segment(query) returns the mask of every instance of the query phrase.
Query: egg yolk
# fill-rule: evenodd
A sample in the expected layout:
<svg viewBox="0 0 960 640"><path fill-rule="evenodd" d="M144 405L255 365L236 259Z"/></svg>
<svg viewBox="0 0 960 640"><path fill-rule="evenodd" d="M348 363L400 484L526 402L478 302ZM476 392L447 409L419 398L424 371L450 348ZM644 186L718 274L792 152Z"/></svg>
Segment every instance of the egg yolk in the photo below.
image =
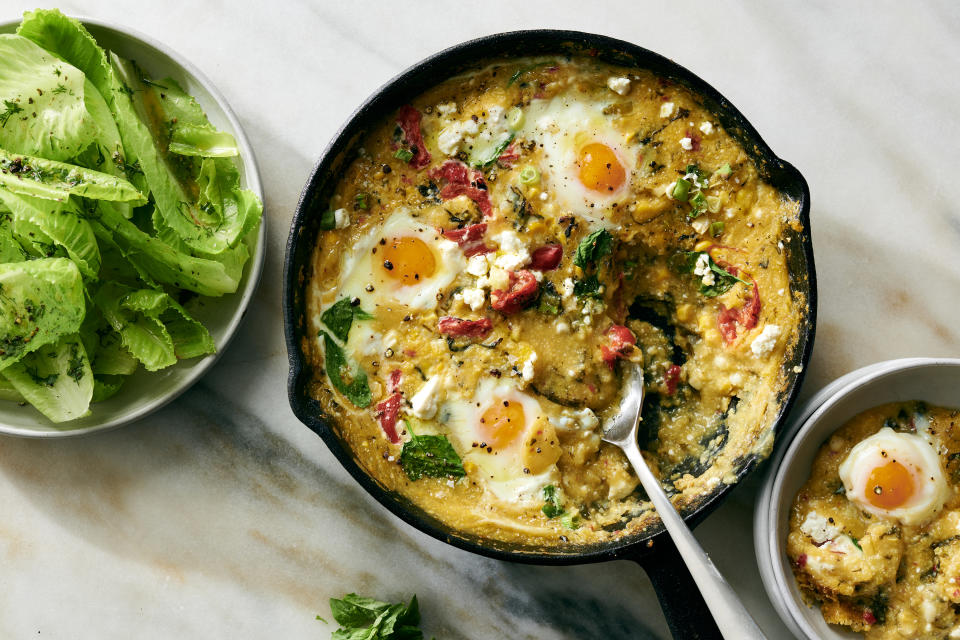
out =
<svg viewBox="0 0 960 640"><path fill-rule="evenodd" d="M893 509L903 506L912 496L915 490L913 476L904 465L896 461L891 461L881 466L875 467L870 473L865 491L865 498L873 506L884 509Z"/></svg>
<svg viewBox="0 0 960 640"><path fill-rule="evenodd" d="M586 145L580 149L577 162L579 169L579 179L584 186L594 191L609 192L617 190L624 182L626 178L626 172L613 150L605 144L595 142Z"/></svg>
<svg viewBox="0 0 960 640"><path fill-rule="evenodd" d="M480 432L486 445L495 449L502 449L507 447L521 436L526 424L526 418L522 403L513 401L503 400L494 404L483 413L480 419Z"/></svg>
<svg viewBox="0 0 960 640"><path fill-rule="evenodd" d="M383 248L382 257L382 266L388 278L399 282L404 285L412 285L432 276L436 270L436 260L429 246L422 240L415 237L404 236L392 238Z"/></svg>

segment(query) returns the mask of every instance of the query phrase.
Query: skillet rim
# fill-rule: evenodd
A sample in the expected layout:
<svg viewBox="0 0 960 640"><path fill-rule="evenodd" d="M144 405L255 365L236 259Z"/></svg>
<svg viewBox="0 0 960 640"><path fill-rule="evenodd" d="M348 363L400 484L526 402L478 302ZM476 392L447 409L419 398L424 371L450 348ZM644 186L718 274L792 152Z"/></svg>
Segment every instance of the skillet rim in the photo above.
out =
<svg viewBox="0 0 960 640"><path fill-rule="evenodd" d="M712 103L711 109L721 119L736 124L735 136L758 165L766 180L779 190L788 193L800 203L799 219L804 228L797 236L806 266L806 280L807 312L798 335L799 358L795 353L793 360L802 370L787 372L788 384L779 399L780 405L770 430L776 440L797 397L809 363L816 333L817 299L816 274L810 225L810 193L806 180L794 166L778 157L742 113L710 84L672 60L638 45L604 35L570 30L535 29L495 33L450 46L406 68L371 94L348 118L321 153L300 195L285 249L282 303L285 339L289 362L288 399L294 415L321 438L341 464L369 495L406 523L440 541L486 557L529 564L564 565L599 562L617 559L642 560L660 546L655 543L667 536L661 525L641 535L553 552L531 547L508 548L510 543L466 538L431 516L414 512L417 508L411 501L382 487L362 469L327 421L319 418L315 400L309 395L310 371L300 347L302 319L297 292L304 262L296 260L304 228L308 221L312 199L324 186L324 175L361 132L365 123L380 115L377 110L418 94L423 74L439 70L443 79L460 70L473 51L483 54L472 59L495 59L508 53L508 47L531 41L555 48L559 55L567 42L582 46L604 61L645 69L680 82ZM751 454L736 468L734 484L721 483L683 517L691 527L698 525L723 502L740 482L766 460ZM310 251L316 242L314 237L308 239Z"/></svg>

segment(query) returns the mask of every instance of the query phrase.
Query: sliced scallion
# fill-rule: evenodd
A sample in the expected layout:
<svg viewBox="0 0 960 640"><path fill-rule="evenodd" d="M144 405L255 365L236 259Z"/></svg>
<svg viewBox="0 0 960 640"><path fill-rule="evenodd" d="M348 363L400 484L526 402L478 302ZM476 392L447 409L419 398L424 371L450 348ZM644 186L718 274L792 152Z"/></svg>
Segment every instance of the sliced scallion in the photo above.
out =
<svg viewBox="0 0 960 640"><path fill-rule="evenodd" d="M725 227L725 223L722 221L711 222L710 229L710 235L715 238L720 236L723 234Z"/></svg>
<svg viewBox="0 0 960 640"><path fill-rule="evenodd" d="M517 131L523 125L524 117L523 111L519 107L513 106L506 113L506 121L508 128L512 131Z"/></svg>
<svg viewBox="0 0 960 640"><path fill-rule="evenodd" d="M679 178L676 182L671 195L675 199L679 201L685 202L687 201L691 185L689 181L683 178Z"/></svg>
<svg viewBox="0 0 960 640"><path fill-rule="evenodd" d="M706 200L707 202L707 207L708 211L712 213L716 213L720 210L721 204L720 198L716 196L707 196Z"/></svg>
<svg viewBox="0 0 960 640"><path fill-rule="evenodd" d="M408 162L412 159L414 154L408 149L404 148L400 148L394 153L394 157L403 161L404 162Z"/></svg>
<svg viewBox="0 0 960 640"><path fill-rule="evenodd" d="M726 178L730 176L732 172L732 169L728 162L723 165L716 172L716 174L724 178Z"/></svg>
<svg viewBox="0 0 960 640"><path fill-rule="evenodd" d="M522 184L534 184L540 181L540 172L533 166L528 165L522 168L519 175L519 179Z"/></svg>

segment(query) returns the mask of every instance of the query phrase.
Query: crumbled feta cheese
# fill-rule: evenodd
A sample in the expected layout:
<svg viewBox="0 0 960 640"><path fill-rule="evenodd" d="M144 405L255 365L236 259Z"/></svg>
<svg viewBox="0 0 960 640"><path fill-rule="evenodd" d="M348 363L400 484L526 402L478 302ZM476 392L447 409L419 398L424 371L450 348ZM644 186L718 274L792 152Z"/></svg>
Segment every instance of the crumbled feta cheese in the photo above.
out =
<svg viewBox="0 0 960 640"><path fill-rule="evenodd" d="M542 271L536 270L532 270L531 272L538 283L543 281L543 275Z"/></svg>
<svg viewBox="0 0 960 640"><path fill-rule="evenodd" d="M691 138L685 137L680 139L679 144L683 149L688 151L692 150L693 146Z"/></svg>
<svg viewBox="0 0 960 640"><path fill-rule="evenodd" d="M737 387L741 387L743 383L743 375L739 372L733 372L729 377L730 384Z"/></svg>
<svg viewBox="0 0 960 640"><path fill-rule="evenodd" d="M567 277L563 282L561 288L561 294L563 298L568 298L572 296L574 292L574 283L572 278Z"/></svg>
<svg viewBox="0 0 960 640"><path fill-rule="evenodd" d="M530 254L525 248L520 251L515 253L505 253L499 256L495 260L495 266L508 271L515 271L526 265L530 260Z"/></svg>
<svg viewBox="0 0 960 640"><path fill-rule="evenodd" d="M661 105L660 112L660 118L668 118L672 116L674 112L675 108L675 104L672 102L666 102Z"/></svg>
<svg viewBox="0 0 960 640"><path fill-rule="evenodd" d="M572 430L575 425L574 419L565 412L555 417L551 416L548 419L553 426L559 430L568 431Z"/></svg>
<svg viewBox="0 0 960 640"><path fill-rule="evenodd" d="M341 229L345 228L349 226L350 222L349 214L345 208L340 208L334 211L335 221L335 229Z"/></svg>
<svg viewBox="0 0 960 640"><path fill-rule="evenodd" d="M549 196L548 196L547 192L544 191L539 194L539 198L541 201L545 201L547 200Z"/></svg>
<svg viewBox="0 0 960 640"><path fill-rule="evenodd" d="M487 120L488 125L494 125L500 123L501 120L503 120L504 112L504 108L495 104L494 106L490 106L487 110L488 117Z"/></svg>
<svg viewBox="0 0 960 640"><path fill-rule="evenodd" d="M427 381L417 392L411 399L411 411L416 417L424 419L430 419L437 413L439 390L442 381L440 376L434 376Z"/></svg>
<svg viewBox="0 0 960 640"><path fill-rule="evenodd" d="M703 276L711 272L709 254L705 253L700 253L696 261L694 268L694 275Z"/></svg>
<svg viewBox="0 0 960 640"><path fill-rule="evenodd" d="M563 321L561 321L556 324L555 329L557 333L568 333L570 329L569 324Z"/></svg>
<svg viewBox="0 0 960 640"><path fill-rule="evenodd" d="M770 353L774 348L781 333L780 326L767 324L759 335L755 338L751 344L751 349L755 356L761 357Z"/></svg>
<svg viewBox="0 0 960 640"><path fill-rule="evenodd" d="M501 250L505 252L514 251L521 249L525 249L526 245L516 232L508 229L496 235L493 239L499 245Z"/></svg>
<svg viewBox="0 0 960 640"><path fill-rule="evenodd" d="M456 295L460 296L464 303L470 307L473 311L477 311L484 305L486 298L486 294L484 290L479 288L465 288Z"/></svg>
<svg viewBox="0 0 960 640"><path fill-rule="evenodd" d="M581 429L587 430L591 430L597 427L600 423L599 419L592 410L588 408L583 409L573 413L574 418L576 419Z"/></svg>
<svg viewBox="0 0 960 640"><path fill-rule="evenodd" d="M466 270L468 274L478 277L486 275L489 271L489 262L485 254L478 254L470 257L467 262Z"/></svg>
<svg viewBox="0 0 960 640"><path fill-rule="evenodd" d="M457 110L457 106L455 102L451 102L449 103L441 104L437 105L436 109L439 115L444 116L448 116L454 114Z"/></svg>
<svg viewBox="0 0 960 640"><path fill-rule="evenodd" d="M446 485L451 488L455 486L455 484L454 480L450 479L448 479Z"/></svg>
<svg viewBox="0 0 960 640"><path fill-rule="evenodd" d="M459 126L455 124L451 124L440 131L438 135L437 142L438 147L445 155L450 156L455 155L459 149L459 145L462 140L463 133Z"/></svg>
<svg viewBox="0 0 960 640"><path fill-rule="evenodd" d="M706 135L710 135L713 131L713 127L712 123L708 121L705 121L700 125L699 130Z"/></svg>
<svg viewBox="0 0 960 640"><path fill-rule="evenodd" d="M815 511L810 511L801 525L800 530L812 539L817 545L821 545L828 541L837 537L841 532L840 528L830 523L828 519Z"/></svg>
<svg viewBox="0 0 960 640"><path fill-rule="evenodd" d="M607 81L608 88L620 95L624 95L629 92L631 84L630 79L625 77L610 77Z"/></svg>
<svg viewBox="0 0 960 640"><path fill-rule="evenodd" d="M704 217L697 217L690 223L693 228L697 233L702 235L709 229L710 221Z"/></svg>
<svg viewBox="0 0 960 640"><path fill-rule="evenodd" d="M461 128L463 132L467 134L474 135L478 133L479 129L478 123L471 119L467 119L462 123Z"/></svg>
<svg viewBox="0 0 960 640"><path fill-rule="evenodd" d="M535 374L534 364L538 357L535 351L524 361L522 368L522 379L527 382L531 381Z"/></svg>

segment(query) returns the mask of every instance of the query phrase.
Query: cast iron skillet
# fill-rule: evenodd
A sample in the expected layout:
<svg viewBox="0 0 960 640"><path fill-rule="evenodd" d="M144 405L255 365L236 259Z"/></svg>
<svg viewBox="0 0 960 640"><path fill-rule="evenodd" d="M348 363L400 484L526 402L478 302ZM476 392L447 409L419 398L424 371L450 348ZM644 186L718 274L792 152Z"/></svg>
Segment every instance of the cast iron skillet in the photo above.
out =
<svg viewBox="0 0 960 640"><path fill-rule="evenodd" d="M528 563L558 565L626 559L638 562L650 575L673 635L678 638L708 638L721 636L682 561L659 522L643 531L611 542L563 549L499 542L456 531L399 495L391 493L366 474L308 390L316 373L302 351L307 326L304 294L320 219L343 168L353 159L360 140L371 127L410 100L446 78L475 67L478 61L532 55L589 55L617 65L646 69L687 87L702 98L705 106L754 158L764 179L800 204L803 232L789 232L784 241L790 273L790 287L806 296L808 307L796 310L802 315L799 342L784 366L788 383L778 399L780 404L773 429L778 432L796 396L815 340L816 283L809 223L809 189L803 177L793 166L776 157L741 113L715 89L683 67L655 53L632 44L603 36L573 31L533 30L496 34L460 44L432 56L401 73L362 104L325 150L304 188L291 227L285 258L283 303L285 332L290 365L288 385L289 400L296 417L320 436L350 474L383 505L407 523L440 540L469 551L497 559ZM720 504L733 486L723 483L684 509L684 517L692 527L699 523ZM738 480L750 473L761 460L754 454L737 460L734 471Z"/></svg>

